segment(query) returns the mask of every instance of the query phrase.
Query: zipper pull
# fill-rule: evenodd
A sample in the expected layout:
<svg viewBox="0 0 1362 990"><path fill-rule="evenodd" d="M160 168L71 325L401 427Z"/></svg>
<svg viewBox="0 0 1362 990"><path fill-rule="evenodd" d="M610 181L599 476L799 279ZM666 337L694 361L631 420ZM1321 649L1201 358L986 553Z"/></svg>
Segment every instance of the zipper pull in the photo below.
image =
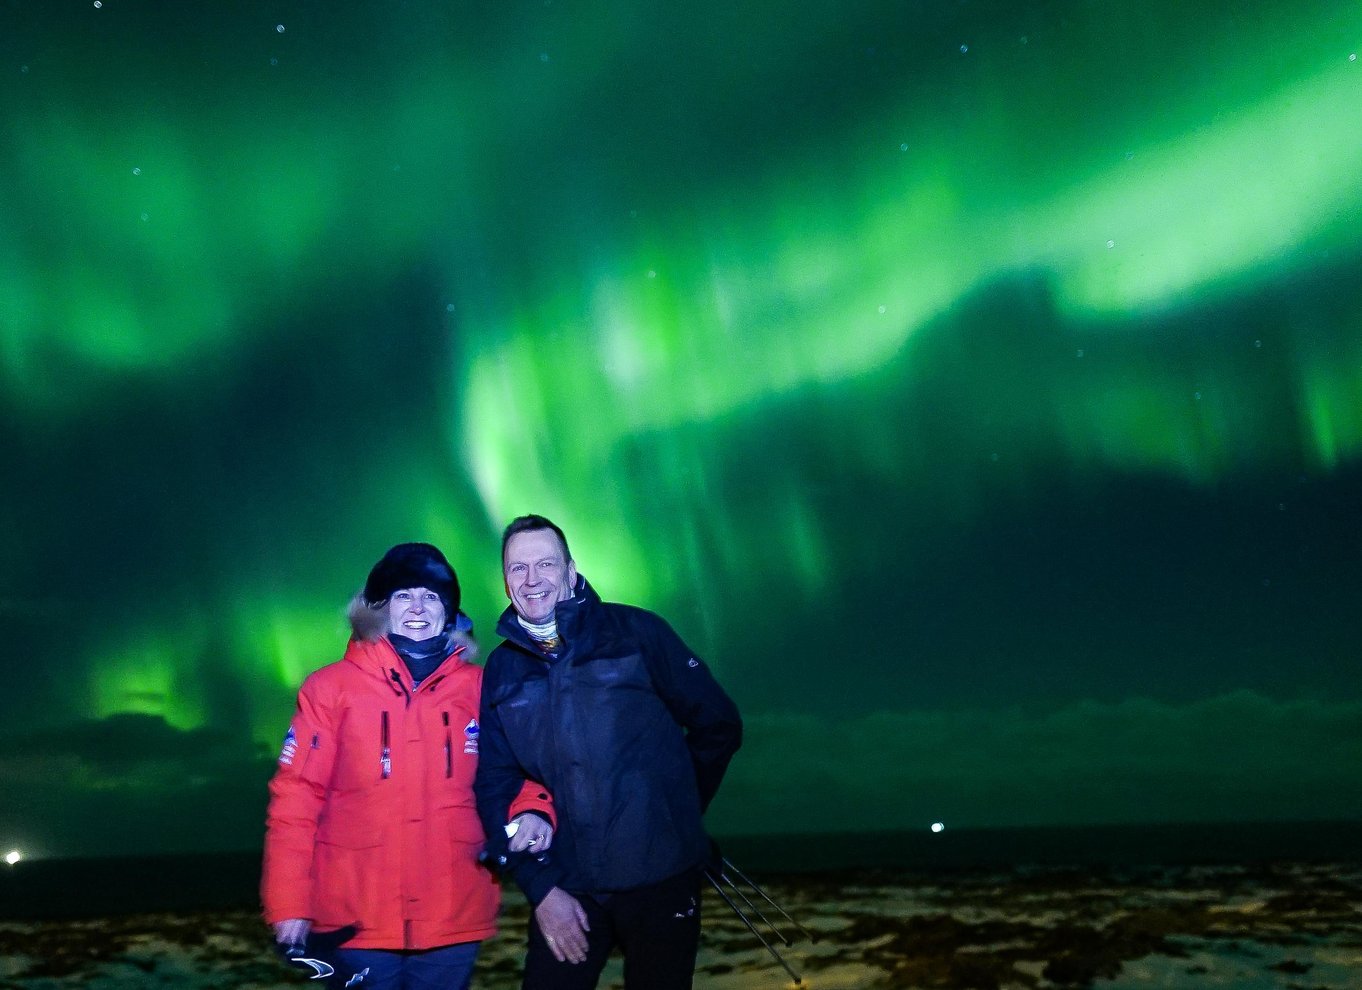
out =
<svg viewBox="0 0 1362 990"><path fill-rule="evenodd" d="M385 709L381 714L381 743L382 747L380 763L381 767L381 775L383 779L389 778L391 773L390 737L389 714Z"/></svg>

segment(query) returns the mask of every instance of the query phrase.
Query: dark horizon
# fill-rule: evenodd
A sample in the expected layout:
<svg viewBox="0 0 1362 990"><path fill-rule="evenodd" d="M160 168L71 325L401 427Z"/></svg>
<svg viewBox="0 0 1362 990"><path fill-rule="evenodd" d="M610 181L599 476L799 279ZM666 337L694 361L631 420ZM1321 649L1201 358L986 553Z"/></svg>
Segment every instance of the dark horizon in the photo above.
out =
<svg viewBox="0 0 1362 990"><path fill-rule="evenodd" d="M725 857L734 849L762 860L759 869L784 873L836 869L872 869L881 866L904 867L906 856L925 865L1022 865L1042 850L1044 863L1082 865L1087 862L1136 863L1129 858L1158 848L1184 862L1188 856L1226 862L1238 861L1223 839L1239 833L1245 837L1244 848L1262 850L1250 859L1351 860L1362 856L1362 819L1330 820L1294 820L1205 821L1011 825L984 827L952 827L934 833L932 827L818 832L782 832L715 835L715 839ZM24 857L18 865L6 865L0 872L41 864L237 860L259 858L261 847L201 851L155 852L58 857ZM1149 839L1154 844L1125 844L1103 860L1099 845L1074 849L1070 861L1053 841L1081 834L1102 838L1121 836ZM832 850L864 845L865 853L832 853L811 861L804 858L796 865L773 866L770 861L792 850L802 850L821 845ZM1023 841L1005 844L996 855L975 843L989 837L1014 837ZM910 853L885 853L878 845L891 839L916 846ZM958 857L963 849L965 855L986 854L987 859L966 863ZM954 845L956 855L941 858L937 854ZM761 847L774 847L776 853L763 852ZM1355 843L1345 847L1334 840Z"/></svg>
<svg viewBox="0 0 1362 990"><path fill-rule="evenodd" d="M1150 871L1198 866L1236 866L1249 869L1279 864L1362 863L1362 821L1281 823L1209 823L961 829L932 834L927 830L805 835L777 835L720 838L721 854L745 874L763 881L780 877L878 875L930 877L989 874ZM0 920L75 919L169 911L258 910L259 849L230 852L169 854L28 861L0 869ZM835 849L822 840L844 840Z"/></svg>

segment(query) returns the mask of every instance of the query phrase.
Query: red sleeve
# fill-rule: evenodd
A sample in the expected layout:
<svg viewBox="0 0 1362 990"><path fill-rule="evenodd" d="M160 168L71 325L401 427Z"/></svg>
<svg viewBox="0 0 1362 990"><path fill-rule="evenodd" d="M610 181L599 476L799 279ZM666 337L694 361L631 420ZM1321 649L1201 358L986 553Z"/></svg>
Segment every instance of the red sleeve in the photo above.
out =
<svg viewBox="0 0 1362 990"><path fill-rule="evenodd" d="M311 871L315 838L336 754L336 744L331 707L319 698L318 684L315 675L304 682L298 698L295 714L285 738L276 771L269 785L261 889L265 920L270 923L293 918L313 919Z"/></svg>
<svg viewBox="0 0 1362 990"><path fill-rule="evenodd" d="M524 812L535 812L546 818L556 830L556 817L551 796L546 787L538 782L527 779L522 786L520 792L512 802L508 811L508 818L513 819Z"/></svg>

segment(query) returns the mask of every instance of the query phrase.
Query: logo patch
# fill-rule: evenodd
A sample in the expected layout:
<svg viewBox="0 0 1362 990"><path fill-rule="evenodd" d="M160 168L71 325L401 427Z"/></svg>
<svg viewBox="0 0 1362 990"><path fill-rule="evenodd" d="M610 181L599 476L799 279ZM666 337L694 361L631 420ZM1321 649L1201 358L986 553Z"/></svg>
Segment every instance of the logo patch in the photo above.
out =
<svg viewBox="0 0 1362 990"><path fill-rule="evenodd" d="M296 732L291 724L284 738L282 749L278 761L281 765L291 765L296 754L297 744Z"/></svg>
<svg viewBox="0 0 1362 990"><path fill-rule="evenodd" d="M699 661L693 657L688 660L688 667L694 668L699 666Z"/></svg>
<svg viewBox="0 0 1362 990"><path fill-rule="evenodd" d="M465 742L463 750L465 754L475 755L479 753L478 740L480 730L476 718L472 718L464 728Z"/></svg>

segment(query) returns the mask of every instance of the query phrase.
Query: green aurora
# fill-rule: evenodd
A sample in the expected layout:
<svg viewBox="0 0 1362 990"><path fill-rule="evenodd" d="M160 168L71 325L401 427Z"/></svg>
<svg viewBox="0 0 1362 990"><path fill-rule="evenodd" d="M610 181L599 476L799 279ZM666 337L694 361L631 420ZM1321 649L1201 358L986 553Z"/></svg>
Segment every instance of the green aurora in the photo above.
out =
<svg viewBox="0 0 1362 990"><path fill-rule="evenodd" d="M564 2L190 5L9 0L0 4L7 144L0 152L0 468L6 476L0 605L12 622L0 771L0 839L56 855L258 843L264 780L302 676L341 651L344 603L389 543L427 538L447 549L484 638L504 602L495 557L500 526L524 510L547 513L567 529L582 570L605 595L659 609L710 661L749 715L749 739L712 819L718 832L1072 822L1362 817L1362 681L1354 661L1362 573L1362 64L1362 15L1342 4L1259 2L1211 12L1172 2L628 4ZM166 811L204 806L225 821L220 837L180 836Z"/></svg>

